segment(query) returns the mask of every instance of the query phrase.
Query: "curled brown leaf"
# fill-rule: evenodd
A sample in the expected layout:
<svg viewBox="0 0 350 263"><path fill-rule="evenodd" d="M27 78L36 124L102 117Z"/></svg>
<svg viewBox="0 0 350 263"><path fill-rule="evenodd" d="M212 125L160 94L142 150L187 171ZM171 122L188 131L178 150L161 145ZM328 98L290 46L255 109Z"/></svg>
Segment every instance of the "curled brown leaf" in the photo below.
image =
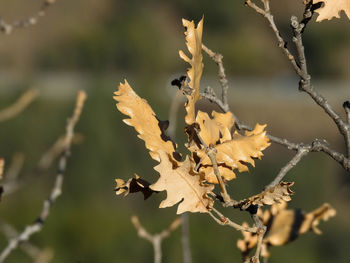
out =
<svg viewBox="0 0 350 263"><path fill-rule="evenodd" d="M117 195L124 194L124 196L126 196L130 193L142 192L145 200L152 195L152 194L158 192L151 189L150 188L150 183L142 179L137 175L135 175L135 178L131 178L126 182L122 179L114 179L117 184L115 188L115 191Z"/></svg>

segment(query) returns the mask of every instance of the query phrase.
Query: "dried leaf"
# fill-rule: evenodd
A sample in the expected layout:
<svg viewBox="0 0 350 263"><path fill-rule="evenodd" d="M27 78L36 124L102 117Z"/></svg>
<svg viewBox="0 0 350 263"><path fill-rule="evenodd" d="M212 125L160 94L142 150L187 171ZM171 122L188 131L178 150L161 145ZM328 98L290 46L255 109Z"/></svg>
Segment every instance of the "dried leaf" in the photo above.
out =
<svg viewBox="0 0 350 263"><path fill-rule="evenodd" d="M129 116L131 118L122 120L128 125L134 127L139 134L138 137L145 141L146 148L150 150L150 154L153 159L160 161L157 151L162 150L172 155L175 154L175 149L176 145L164 134L163 122L159 121L152 109L147 102L147 101L139 97L130 86L125 79L125 83L120 83L118 90L115 93L114 99L119 103L116 104L119 111L124 114Z"/></svg>
<svg viewBox="0 0 350 263"><path fill-rule="evenodd" d="M295 193L289 188L294 185L294 182L280 182L279 184L258 194L243 200L237 205L243 209L245 209L252 205L260 205L258 206L271 205L284 201L286 202L291 200L290 194L291 195Z"/></svg>
<svg viewBox="0 0 350 263"><path fill-rule="evenodd" d="M185 107L187 114L185 117L185 122L188 124L192 124L195 120L195 103L201 98L200 93L200 81L202 74L203 70L202 55L202 43L203 21L203 17L196 27L193 21L189 21L184 19L182 21L183 25L186 29L185 35L186 37L186 43L188 50L192 56L190 59L184 52L180 50L179 54L182 59L190 64L192 66L187 71L188 78L190 80L188 84L190 90L186 96L188 100Z"/></svg>
<svg viewBox="0 0 350 263"><path fill-rule="evenodd" d="M296 239L301 234L303 234L311 230L317 234L320 234L320 230L317 227L321 219L325 221L336 214L336 210L326 203L309 213L305 214L299 209L286 209L287 205L286 202L274 203L269 210L265 210L264 213L259 209L258 215L264 225L267 226L267 231L263 241L263 250L261 255L265 258L269 256L268 246L279 246L284 245ZM243 256L247 256L252 249L256 244L257 234L242 232L244 238L237 242L237 246L241 251Z"/></svg>
<svg viewBox="0 0 350 263"><path fill-rule="evenodd" d="M320 221L321 220L326 221L330 218L335 216L336 214L336 210L329 204L327 203L323 204L323 205L311 212L306 214L303 222L299 230L299 234L301 234L305 233L310 230L317 234L322 234L322 232L317 226L319 225Z"/></svg>
<svg viewBox="0 0 350 263"><path fill-rule="evenodd" d="M257 245L258 239L258 235L255 233L248 232L244 231L242 231L243 239L238 239L237 242L237 246L238 248L241 252L243 256L244 262L249 258L249 254L252 249ZM242 225L244 227L249 227L249 225L247 222L243 222Z"/></svg>
<svg viewBox="0 0 350 263"><path fill-rule="evenodd" d="M177 214L180 214L184 212L208 212L211 207L212 207L213 201L208 195L214 187L213 185L206 185L202 184L200 176L193 171L193 163L188 156L184 162L180 163L178 167L173 167L173 160L165 151L158 151L161 161L154 169L161 175L158 181L150 186L151 189L157 191L167 191L167 198L160 203L160 208L170 207L182 201L179 205L177 210Z"/></svg>
<svg viewBox="0 0 350 263"><path fill-rule="evenodd" d="M298 236L298 232L294 230L297 229L303 219L303 216L300 210L282 210L272 218L273 220L267 234L264 239L264 242L268 244L274 246L280 246L286 244L294 239Z"/></svg>
<svg viewBox="0 0 350 263"><path fill-rule="evenodd" d="M222 137L214 145L217 151L216 159L219 166L229 168L224 177L227 181L236 177L232 171L228 172L229 170L238 169L239 172L248 171L248 166L245 164L250 163L253 167L255 164L253 158L261 158L263 155L262 151L270 145L269 140L264 129L267 125L261 125L257 124L254 129L255 130L245 132L245 135L241 135L236 132L232 135L232 139L227 137L225 131L221 130ZM206 155L205 149L198 149L196 152L200 160L201 164L200 171L207 167L211 167L212 165L210 158ZM206 137L212 142L218 136L214 134ZM214 173L207 168L207 174L212 174ZM205 178L209 180L215 179L213 183L216 182L216 178ZM195 151L193 147L191 150Z"/></svg>
<svg viewBox="0 0 350 263"><path fill-rule="evenodd" d="M334 17L336 18L340 18L339 13L343 10L349 19L350 19L350 0L313 0L313 4L320 3L318 2L323 2L324 6L316 10L316 12L320 14L319 15L316 20L318 22L325 20L325 19L330 20Z"/></svg>
<svg viewBox="0 0 350 263"><path fill-rule="evenodd" d="M210 118L206 112L198 111L196 118L196 123L198 123L200 130L199 134L203 141L208 145L212 144L213 145L227 141L231 140L231 129L234 123L233 116L231 112L223 113L218 113L214 111L212 113L213 119Z"/></svg>
<svg viewBox="0 0 350 263"><path fill-rule="evenodd" d="M144 200L145 200L157 191L150 189L150 183L142 179L137 175L135 175L135 178L131 178L126 182L122 179L115 179L117 186L115 187L115 191L117 195L123 194L124 192L124 196L126 196L130 193L142 192L144 196Z"/></svg>
<svg viewBox="0 0 350 263"><path fill-rule="evenodd" d="M199 170L202 176L206 181L210 183L216 184L218 183L216 175L215 176L214 170L212 166L201 166ZM218 168L220 174L225 180L229 181L236 178L236 176L232 169L226 167L222 165L219 165Z"/></svg>

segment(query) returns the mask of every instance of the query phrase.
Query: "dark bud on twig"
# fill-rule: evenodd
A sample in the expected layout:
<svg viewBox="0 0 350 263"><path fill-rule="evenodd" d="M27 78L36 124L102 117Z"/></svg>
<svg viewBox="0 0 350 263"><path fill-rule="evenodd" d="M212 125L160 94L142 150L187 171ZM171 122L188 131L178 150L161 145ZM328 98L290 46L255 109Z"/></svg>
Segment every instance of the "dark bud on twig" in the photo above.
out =
<svg viewBox="0 0 350 263"><path fill-rule="evenodd" d="M186 76L183 75L178 78L171 81L171 85L173 86L177 86L180 90L183 85L186 79Z"/></svg>
<svg viewBox="0 0 350 263"><path fill-rule="evenodd" d="M345 101L343 104L343 108L347 110L350 110L350 101Z"/></svg>
<svg viewBox="0 0 350 263"><path fill-rule="evenodd" d="M256 214L258 210L259 206L257 205L250 205L249 207L244 210L246 211L253 215L254 214Z"/></svg>
<svg viewBox="0 0 350 263"><path fill-rule="evenodd" d="M213 192L216 199L217 199L221 202L224 203L224 199L223 199L222 195L219 194L215 192Z"/></svg>
<svg viewBox="0 0 350 263"><path fill-rule="evenodd" d="M321 7L322 7L323 2L319 2L315 4L312 4L311 11L314 12L315 10L320 8Z"/></svg>

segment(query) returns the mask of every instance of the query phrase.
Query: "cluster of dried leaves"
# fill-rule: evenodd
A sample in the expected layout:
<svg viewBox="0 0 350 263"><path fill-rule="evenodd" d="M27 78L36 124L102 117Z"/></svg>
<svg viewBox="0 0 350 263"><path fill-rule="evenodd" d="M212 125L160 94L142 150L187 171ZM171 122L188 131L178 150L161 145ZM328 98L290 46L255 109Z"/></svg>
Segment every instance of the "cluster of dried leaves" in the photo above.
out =
<svg viewBox="0 0 350 263"><path fill-rule="evenodd" d="M159 173L159 179L154 183L150 183L142 179L137 175L129 180L116 179L117 185L115 189L117 195L142 192L145 199L160 191L167 191L167 198L161 202L160 207L163 208L178 205L177 213L192 212L209 213L218 223L230 225L241 230L244 238L237 241L237 246L241 250L244 260L248 262L251 250L257 246L256 253L252 260L259 263L258 256L269 257L268 247L284 245L310 230L319 235L321 232L317 227L321 220L326 221L336 214L335 208L326 203L308 214L298 210L287 209L287 202L291 200L293 182L277 182L268 186L263 192L240 201L232 200L226 192L225 186L227 182L236 178L236 172L243 172L248 171L248 164L254 167L256 159L260 159L263 155L262 151L270 145L265 129L266 125L257 124L253 129L239 133L235 128L234 114L224 108L225 114L214 111L209 114L196 109L196 103L201 99L200 86L201 77L203 72L202 49L206 49L209 56L214 57L214 53L202 45L203 19L195 26L194 22L183 19L183 24L185 28L186 43L189 55L182 51L178 52L181 58L190 65L186 77L182 77L174 82L181 90L187 99L185 105L186 114L185 119L185 130L188 140L185 146L191 154L184 156L177 151L177 144L165 133L170 122L159 120L148 103L137 95L126 80L120 84L114 98L117 102L118 111L130 117L123 120L126 124L135 128L139 138L143 140L152 158L160 163L153 168ZM303 0L306 6L321 4L310 11L319 13L317 21L321 21L326 19L339 18L339 14L342 10L350 19L350 0ZM255 224L251 228L245 221L241 226L234 223L212 207L215 200L220 200L224 205L249 211L252 215ZM261 15L264 11L249 0L245 1ZM269 0L260 0L265 6L265 12L269 11ZM271 205L270 209L263 211L257 208L266 205ZM220 187L220 194L214 193L214 188L218 183ZM213 217L212 210L218 215L220 219Z"/></svg>
<svg viewBox="0 0 350 263"><path fill-rule="evenodd" d="M331 217L335 216L336 212L332 206L326 203L312 211L313 212L305 213L300 210L287 209L287 202L282 202L273 204L270 209L263 212L259 209L258 215L263 224L267 227L267 230L262 243L261 257L267 258L271 255L268 250L270 246L282 246L294 240L300 235L311 231L317 234L322 234L321 230L317 227L321 220L326 221ZM258 244L258 234L242 231L243 239L239 239L237 242L237 246L242 254L244 261L248 261L250 251ZM243 225L249 227L248 223L244 222Z"/></svg>
<svg viewBox="0 0 350 263"><path fill-rule="evenodd" d="M167 191L167 198L160 204L161 208L172 206L180 202L177 213L190 212L209 212L214 202L213 195L214 184L218 184L218 175L215 171L215 164L220 175L227 181L236 178L234 170L239 172L248 171L248 164L254 166L254 159L260 159L263 155L262 151L270 145L264 129L266 125L257 124L253 130L240 135L237 131L231 132L234 125L234 118L231 112L224 113L212 112L210 117L206 112L196 111L196 102L201 99L200 92L200 80L203 72L202 51L202 42L203 20L199 21L197 28L193 22L183 20L183 25L186 29L186 43L190 56L186 55L183 51L179 52L181 58L190 64L185 82L183 91L187 99L185 106L186 112L185 121L186 125L185 131L188 136L187 149L192 153L184 158L177 151L177 146L166 133L168 122L160 121L146 101L138 96L126 81L120 84L114 98L117 102L117 109L131 118L123 120L126 124L133 126L138 133L138 137L145 141L145 147L149 150L151 157L160 163L154 168L160 176L157 182L150 184L138 177L131 179L125 183L120 179L116 179L117 185L116 192L126 194L139 191L143 192L146 198L154 191ZM208 155L208 147L216 150L216 164L212 162ZM265 203L262 195L245 201L251 204L260 202ZM277 200L277 197L271 196L269 200ZM270 195L276 195L277 189ZM276 188L282 188L279 184Z"/></svg>

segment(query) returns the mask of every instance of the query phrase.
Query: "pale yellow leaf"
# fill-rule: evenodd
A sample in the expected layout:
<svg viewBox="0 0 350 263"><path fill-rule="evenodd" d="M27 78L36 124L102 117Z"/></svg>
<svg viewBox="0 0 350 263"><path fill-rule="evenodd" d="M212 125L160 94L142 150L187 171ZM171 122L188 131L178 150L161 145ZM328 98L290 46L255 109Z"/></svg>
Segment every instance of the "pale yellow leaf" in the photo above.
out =
<svg viewBox="0 0 350 263"><path fill-rule="evenodd" d="M192 66L187 70L187 74L190 81L189 81L188 85L190 89L190 94L185 94L188 100L185 106L187 113L185 117L185 122L188 124L192 124L195 120L195 103L201 98L200 93L200 81L202 74L203 70L202 53L202 43L203 21L203 17L196 27L193 21L182 19L183 25L186 29L185 35L186 37L186 43L188 50L192 56L190 59L184 52L180 50L179 54L182 59L190 64Z"/></svg>
<svg viewBox="0 0 350 263"><path fill-rule="evenodd" d="M157 151L162 150L172 155L175 151L174 144L169 140L163 140L164 136L160 127L160 123L152 109L147 102L147 101L139 97L130 86L125 79L125 83L120 83L118 89L115 93L114 99L119 103L116 104L119 111L124 114L129 116L131 118L122 120L129 126L133 126L138 133L139 133L138 137L145 141L145 146L150 152L151 157L156 160L160 161Z"/></svg>
<svg viewBox="0 0 350 263"><path fill-rule="evenodd" d="M157 191L167 191L167 198L160 203L160 208L170 207L180 202L182 202L178 205L177 214L185 212L208 212L213 204L213 200L208 195L214 187L213 185L206 185L202 184L200 176L193 171L193 163L187 155L185 162L179 163L180 167L175 167L172 159L165 151L158 151L161 161L154 169L161 175L158 181L150 186L151 189Z"/></svg>
<svg viewBox="0 0 350 263"><path fill-rule="evenodd" d="M313 4L320 3L318 2L323 2L324 6L316 10L316 12L320 14L319 15L315 21L319 22L326 19L330 21L333 17L338 18L340 18L340 11L344 11L348 18L350 19L350 0L313 0Z"/></svg>

